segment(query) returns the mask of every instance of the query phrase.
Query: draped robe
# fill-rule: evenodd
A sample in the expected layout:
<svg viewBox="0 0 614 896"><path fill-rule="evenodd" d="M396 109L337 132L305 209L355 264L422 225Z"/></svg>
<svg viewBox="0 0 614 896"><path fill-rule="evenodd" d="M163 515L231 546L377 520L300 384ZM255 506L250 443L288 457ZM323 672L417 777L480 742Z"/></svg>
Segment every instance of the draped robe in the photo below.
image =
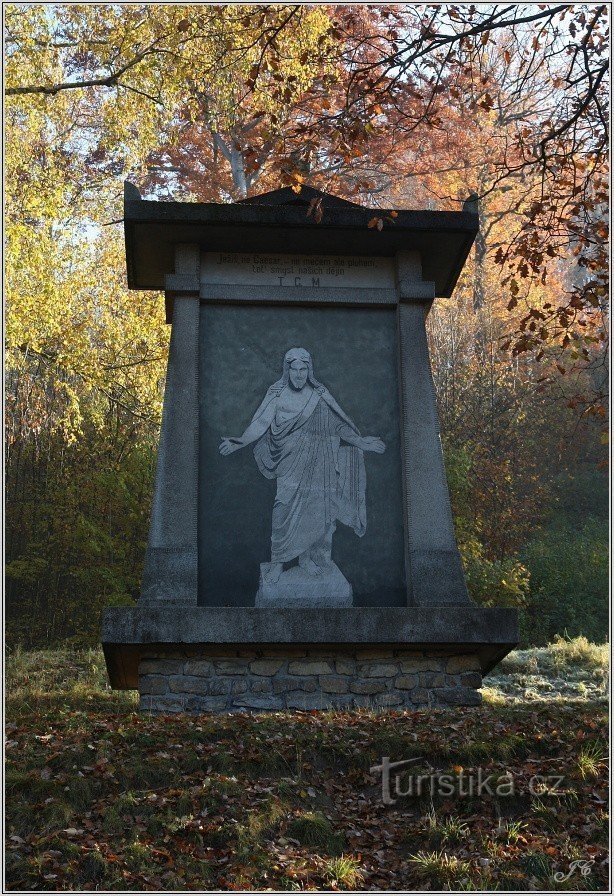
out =
<svg viewBox="0 0 614 896"><path fill-rule="evenodd" d="M314 389L303 411L293 414L277 409L273 421L254 446L254 456L260 471L267 479L277 479L277 491L273 510L271 562L289 562L307 550L321 544L338 520L352 528L361 537L366 529L366 505L365 498L366 476L362 449L343 443L343 437L360 435L357 429L324 387ZM280 390L272 387L254 417L254 422L273 399L278 396Z"/></svg>

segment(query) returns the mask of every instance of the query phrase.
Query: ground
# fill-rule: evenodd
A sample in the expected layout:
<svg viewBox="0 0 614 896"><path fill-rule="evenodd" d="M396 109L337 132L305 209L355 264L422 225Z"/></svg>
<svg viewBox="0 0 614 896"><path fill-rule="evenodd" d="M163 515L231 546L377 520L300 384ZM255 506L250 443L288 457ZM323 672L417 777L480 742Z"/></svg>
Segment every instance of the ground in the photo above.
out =
<svg viewBox="0 0 614 896"><path fill-rule="evenodd" d="M515 652L485 683L482 707L379 713L363 711L149 717L135 714L136 695L108 689L102 656L98 651L11 652L7 659L6 890L66 890L391 889L608 890L606 648L578 639L539 650ZM414 795L397 797L393 783L387 804L378 767L386 755L390 762L413 759L400 779L402 793L414 781ZM452 795L441 794L443 774L450 776Z"/></svg>

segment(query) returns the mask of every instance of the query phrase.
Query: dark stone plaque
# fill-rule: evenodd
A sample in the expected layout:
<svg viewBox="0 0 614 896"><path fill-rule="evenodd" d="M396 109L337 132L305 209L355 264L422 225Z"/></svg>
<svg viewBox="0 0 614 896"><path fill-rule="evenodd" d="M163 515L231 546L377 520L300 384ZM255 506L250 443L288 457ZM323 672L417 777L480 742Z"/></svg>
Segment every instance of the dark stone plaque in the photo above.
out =
<svg viewBox="0 0 614 896"><path fill-rule="evenodd" d="M224 458L218 450L222 438L242 435L271 384L280 378L285 352L293 346L303 346L312 356L314 374L364 436L379 436L387 446L384 454L365 453L367 528L362 538L344 524L338 524L333 539L332 558L352 587L355 606L405 606L405 596L395 313L392 309L325 308L224 305L201 304L199 391L200 395L199 510L199 605L212 606L252 606L259 586L260 565L271 559L271 526L276 483L261 476L250 445Z"/></svg>

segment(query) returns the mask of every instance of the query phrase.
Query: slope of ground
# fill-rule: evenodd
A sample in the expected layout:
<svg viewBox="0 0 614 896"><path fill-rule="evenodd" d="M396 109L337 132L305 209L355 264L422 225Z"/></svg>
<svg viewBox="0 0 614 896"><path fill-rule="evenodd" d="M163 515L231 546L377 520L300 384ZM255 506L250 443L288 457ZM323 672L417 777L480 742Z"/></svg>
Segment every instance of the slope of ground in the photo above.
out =
<svg viewBox="0 0 614 896"><path fill-rule="evenodd" d="M603 687L607 650L576 641L512 655L488 683L483 707L409 712L302 713L154 718L136 715L134 695L109 691L100 651L11 653L7 663L7 834L6 889L52 890L387 889L607 890L607 721ZM379 769L385 756L391 761L411 760L386 792ZM551 691L532 679L554 682ZM572 693L556 682L574 682Z"/></svg>

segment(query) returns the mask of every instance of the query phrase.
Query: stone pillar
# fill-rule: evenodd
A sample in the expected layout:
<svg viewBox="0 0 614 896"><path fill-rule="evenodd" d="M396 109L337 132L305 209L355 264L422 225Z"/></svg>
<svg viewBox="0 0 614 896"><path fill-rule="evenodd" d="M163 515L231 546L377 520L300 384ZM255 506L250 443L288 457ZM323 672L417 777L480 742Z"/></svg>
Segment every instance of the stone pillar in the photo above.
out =
<svg viewBox="0 0 614 896"><path fill-rule="evenodd" d="M172 307L172 325L150 529L141 592L141 603L169 603L196 606L198 597L197 509L198 493L198 370L199 330L200 254L199 245L177 245L175 252L175 273L166 277L166 292L167 308Z"/></svg>
<svg viewBox="0 0 614 896"><path fill-rule="evenodd" d="M435 391L431 372L425 324L425 318L434 296L434 284L423 280L419 255L415 252L398 252L396 259L398 313L400 404L404 503L405 559L408 605L439 606L470 603L459 553L456 543L439 430Z"/></svg>

